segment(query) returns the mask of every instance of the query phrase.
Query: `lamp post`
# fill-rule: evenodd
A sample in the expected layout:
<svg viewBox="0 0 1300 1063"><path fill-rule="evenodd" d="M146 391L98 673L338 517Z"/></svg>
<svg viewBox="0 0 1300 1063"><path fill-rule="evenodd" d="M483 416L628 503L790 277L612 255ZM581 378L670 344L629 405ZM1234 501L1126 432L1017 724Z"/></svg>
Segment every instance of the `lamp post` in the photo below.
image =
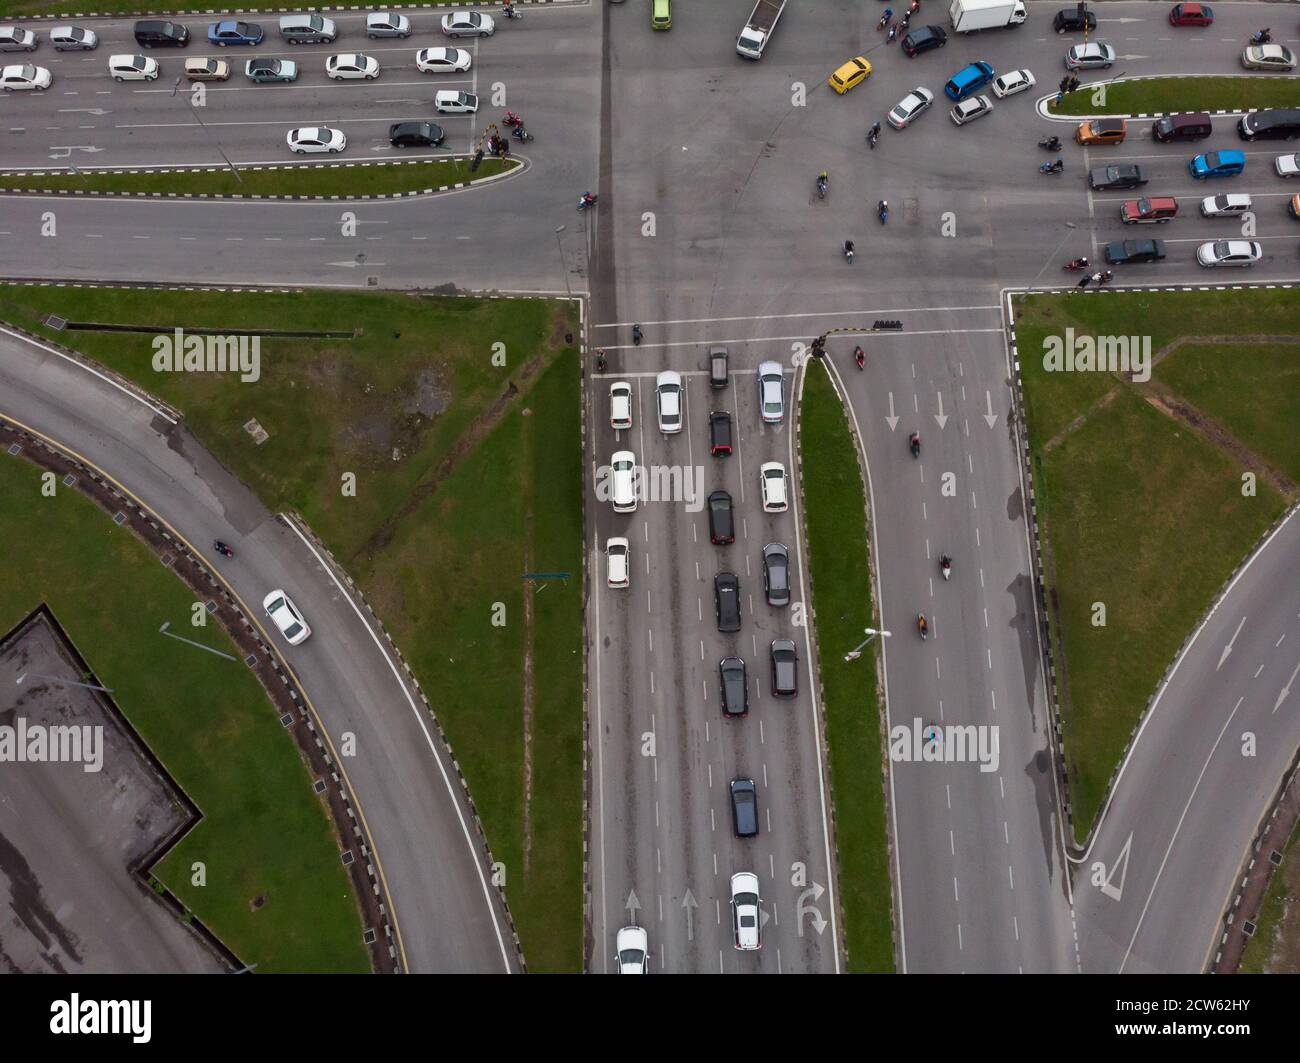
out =
<svg viewBox="0 0 1300 1063"><path fill-rule="evenodd" d="M567 267L564 256L561 240L561 234L566 231L567 225L561 224L554 229L557 245L557 250L559 254L567 292L569 298L572 299L572 292Z"/></svg>
<svg viewBox="0 0 1300 1063"><path fill-rule="evenodd" d="M199 107L191 105L190 109L198 123L222 157L236 178L237 183L242 184L242 177L238 169L204 123L199 112ZM177 97L178 90L183 79L179 76L175 81L171 94L173 98Z"/></svg>
<svg viewBox="0 0 1300 1063"><path fill-rule="evenodd" d="M1066 240L1070 237L1072 231L1078 227L1075 223L1066 220L1064 224L1066 231L1051 252L1031 284L1021 295L1020 302L1022 306L1027 297L1033 290L1044 272L1053 261Z"/></svg>
<svg viewBox="0 0 1300 1063"><path fill-rule="evenodd" d="M870 643L877 634L886 638L891 636L890 631L867 628L865 628L864 633L868 637L860 644L844 656L845 663L854 661L860 657L862 649Z"/></svg>

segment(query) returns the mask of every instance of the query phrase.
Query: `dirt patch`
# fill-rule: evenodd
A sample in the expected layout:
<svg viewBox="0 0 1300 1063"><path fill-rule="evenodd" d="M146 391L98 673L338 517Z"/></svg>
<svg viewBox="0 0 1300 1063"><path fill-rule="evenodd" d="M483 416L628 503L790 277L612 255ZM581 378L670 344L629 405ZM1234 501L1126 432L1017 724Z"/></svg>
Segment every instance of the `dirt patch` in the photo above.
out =
<svg viewBox="0 0 1300 1063"><path fill-rule="evenodd" d="M1050 452L1062 443L1066 437L1076 431L1083 426L1091 415L1109 405L1119 392L1119 388L1112 388L1083 413L1075 418L1048 441L1043 448L1044 453Z"/></svg>

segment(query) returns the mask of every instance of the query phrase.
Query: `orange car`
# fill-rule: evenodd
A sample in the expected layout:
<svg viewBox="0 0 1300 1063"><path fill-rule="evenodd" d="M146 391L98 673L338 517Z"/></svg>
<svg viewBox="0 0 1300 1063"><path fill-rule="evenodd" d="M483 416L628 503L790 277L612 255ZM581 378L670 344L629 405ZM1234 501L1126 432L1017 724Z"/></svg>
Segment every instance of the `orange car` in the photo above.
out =
<svg viewBox="0 0 1300 1063"><path fill-rule="evenodd" d="M1296 194L1291 199L1289 203L1289 210L1293 218L1300 220L1300 194Z"/></svg>
<svg viewBox="0 0 1300 1063"><path fill-rule="evenodd" d="M1097 118L1082 123L1076 128L1075 140L1082 145L1118 144L1125 139L1127 130L1126 119L1114 118Z"/></svg>

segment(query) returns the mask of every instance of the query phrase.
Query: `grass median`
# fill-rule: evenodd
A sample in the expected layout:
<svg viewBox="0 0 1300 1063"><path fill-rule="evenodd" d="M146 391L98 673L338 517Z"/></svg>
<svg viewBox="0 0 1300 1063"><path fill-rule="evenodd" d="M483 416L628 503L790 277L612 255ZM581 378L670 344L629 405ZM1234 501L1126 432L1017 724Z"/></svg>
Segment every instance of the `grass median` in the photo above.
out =
<svg viewBox="0 0 1300 1063"><path fill-rule="evenodd" d="M255 677L241 665L164 638L157 631L164 620L184 626L187 638L229 654L236 650L218 627L192 628L188 621L195 596L135 537L75 490L60 489L53 498L42 495L39 469L17 458L0 460L0 538L5 544L4 564L0 566L0 630L7 630L45 600L143 740L202 812L204 818L154 867L154 875L245 962L257 965L258 972L368 972L359 913L339 857L340 846L296 750ZM199 861L207 868L207 885L192 884L192 866Z"/></svg>
<svg viewBox="0 0 1300 1063"><path fill-rule="evenodd" d="M1198 77L1138 78L1091 86L1085 85L1048 109L1051 114L1063 116L1158 114L1183 111L1243 111L1253 109L1300 107L1300 78L1261 74L1232 77Z"/></svg>
<svg viewBox="0 0 1300 1063"><path fill-rule="evenodd" d="M808 533L808 558L824 704L839 867L838 880L850 972L893 972L892 895L882 771L884 763L875 654L870 649L855 661L844 662L844 654L860 641L863 628L878 626L873 605L864 485L857 461L845 462L842 456L858 452L843 407L821 362L813 362L808 369L800 405L801 487Z"/></svg>
<svg viewBox="0 0 1300 1063"><path fill-rule="evenodd" d="M388 292L209 292L10 286L0 289L0 316L81 351L129 377L184 412L191 430L271 508L300 510L356 579L399 645L433 705L459 759L497 859L505 865L507 893L531 970L579 970L582 951L582 472L579 369L576 348L565 337L579 330L570 305L548 301L447 298ZM150 335L54 331L40 323L48 312L79 321L259 330L304 328L352 334L341 338L260 338L261 377L243 384L231 374L154 372ZM524 572L571 572L569 580L527 585ZM255 418L270 436L259 446L242 426ZM355 494L343 490L348 473L355 475Z"/></svg>
<svg viewBox="0 0 1300 1063"><path fill-rule="evenodd" d="M114 171L47 172L43 173L0 172L0 192L133 193L154 195L259 196L335 196L349 198L384 195L392 196L486 178L512 169L519 163L509 160L485 159L476 172L471 174L468 160L438 159L389 163L287 163L281 166L241 167L239 179L229 168Z"/></svg>
<svg viewBox="0 0 1300 1063"><path fill-rule="evenodd" d="M1300 460L1294 427L1300 340L1279 341L1278 337L1300 337L1300 307L1287 289L1034 296L1019 313L1017 332L1061 696L1076 834L1089 832L1121 753L1164 670L1239 562L1297 494L1291 471ZM1044 366L1044 342L1069 328L1081 336L1149 337L1156 368L1145 385L1107 372L1048 372ZM1254 473L1253 494L1242 481Z"/></svg>

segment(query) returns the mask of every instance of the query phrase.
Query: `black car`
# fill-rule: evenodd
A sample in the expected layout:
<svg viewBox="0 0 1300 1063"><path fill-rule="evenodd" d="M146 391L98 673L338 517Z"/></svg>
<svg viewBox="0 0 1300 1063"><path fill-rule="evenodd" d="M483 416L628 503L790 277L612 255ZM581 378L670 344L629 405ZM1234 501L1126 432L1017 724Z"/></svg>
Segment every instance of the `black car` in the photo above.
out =
<svg viewBox="0 0 1300 1063"><path fill-rule="evenodd" d="M1165 243L1161 240L1129 240L1108 243L1103 251L1107 264L1127 264L1160 261L1166 257Z"/></svg>
<svg viewBox="0 0 1300 1063"><path fill-rule="evenodd" d="M445 141L445 134L442 128L435 123L414 121L393 124L389 130L390 142L395 147L438 147Z"/></svg>
<svg viewBox="0 0 1300 1063"><path fill-rule="evenodd" d="M1146 184L1147 180L1139 165L1125 164L1093 168L1089 173L1089 185L1095 191L1133 188Z"/></svg>
<svg viewBox="0 0 1300 1063"><path fill-rule="evenodd" d="M738 577L732 572L720 572L715 577L715 613L719 632L726 633L738 632L741 628L740 607L739 601L740 587Z"/></svg>
<svg viewBox="0 0 1300 1063"><path fill-rule="evenodd" d="M732 417L727 411L711 411L709 417L710 449L712 456L729 456L732 452Z"/></svg>
<svg viewBox="0 0 1300 1063"><path fill-rule="evenodd" d="M769 543L763 549L763 574L765 591L768 604L775 607L789 606L790 600L789 566L788 549L783 543Z"/></svg>
<svg viewBox="0 0 1300 1063"><path fill-rule="evenodd" d="M708 513L710 540L713 545L726 545L734 542L734 522L732 498L727 491L719 489L708 495Z"/></svg>
<svg viewBox="0 0 1300 1063"><path fill-rule="evenodd" d="M137 43L147 49L155 47L186 47L189 42L189 31L184 25L164 20L141 20L134 23L134 36Z"/></svg>
<svg viewBox="0 0 1300 1063"><path fill-rule="evenodd" d="M736 778L730 784L730 788L734 830L737 837L745 838L757 836L759 832L756 785L752 779Z"/></svg>
<svg viewBox="0 0 1300 1063"><path fill-rule="evenodd" d="M748 714L748 701L746 668L743 660L737 657L726 657L719 661L719 671L723 712L727 717L742 717Z"/></svg>
<svg viewBox="0 0 1300 1063"><path fill-rule="evenodd" d="M797 656L794 642L789 639L773 639L770 647L772 678L772 694L777 697L794 697L797 693Z"/></svg>
<svg viewBox="0 0 1300 1063"><path fill-rule="evenodd" d="M1097 25L1096 16L1091 11L1087 11L1083 4L1079 4L1076 8L1063 9L1058 11L1053 20L1053 28L1058 35L1068 32L1091 32L1095 30Z"/></svg>
<svg viewBox="0 0 1300 1063"><path fill-rule="evenodd" d="M906 55L910 58L931 50L943 47L946 43L946 33L943 28L935 25L928 25L909 32L903 39L902 48Z"/></svg>

